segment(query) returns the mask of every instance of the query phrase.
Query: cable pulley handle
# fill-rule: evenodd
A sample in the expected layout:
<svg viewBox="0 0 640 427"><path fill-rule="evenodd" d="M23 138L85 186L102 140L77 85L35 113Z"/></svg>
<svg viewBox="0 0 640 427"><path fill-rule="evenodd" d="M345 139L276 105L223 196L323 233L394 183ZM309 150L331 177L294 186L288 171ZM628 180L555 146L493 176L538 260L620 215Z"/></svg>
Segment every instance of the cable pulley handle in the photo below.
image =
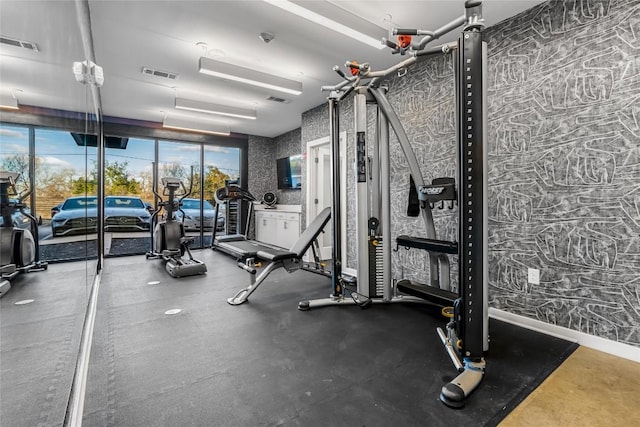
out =
<svg viewBox="0 0 640 427"><path fill-rule="evenodd" d="M336 65L333 67L333 71L335 71L338 75L344 79L348 79L348 78L345 74L340 68L340 67Z"/></svg>
<svg viewBox="0 0 640 427"><path fill-rule="evenodd" d="M383 38L383 44L392 49L396 49L400 47L395 43L390 40Z"/></svg>
<svg viewBox="0 0 640 427"><path fill-rule="evenodd" d="M405 29L395 28L391 31L393 35L412 35L410 36L420 35L420 31L416 29Z"/></svg>
<svg viewBox="0 0 640 427"><path fill-rule="evenodd" d="M366 63L360 64L354 61L348 61L345 63L345 67L352 69L363 70L365 70L369 68L369 64Z"/></svg>

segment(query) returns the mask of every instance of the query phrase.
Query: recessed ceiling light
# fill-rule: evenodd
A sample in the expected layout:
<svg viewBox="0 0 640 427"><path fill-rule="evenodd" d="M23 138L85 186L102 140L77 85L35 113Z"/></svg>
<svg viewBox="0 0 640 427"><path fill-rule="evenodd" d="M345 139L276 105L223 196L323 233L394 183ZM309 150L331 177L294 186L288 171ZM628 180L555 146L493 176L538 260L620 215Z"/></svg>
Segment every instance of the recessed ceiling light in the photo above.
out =
<svg viewBox="0 0 640 427"><path fill-rule="evenodd" d="M357 16L352 14L341 8L328 2L310 1L306 2L279 0L264 0L265 2L336 32L373 47L377 49L382 49L386 46L382 44L381 38L378 39L364 32L365 30L373 34L380 34L380 37L386 36L387 31ZM356 23L358 28L362 28L362 32L355 29ZM304 7L300 5L304 3Z"/></svg>
<svg viewBox="0 0 640 427"><path fill-rule="evenodd" d="M175 97L175 108L185 110L200 112L225 116L249 119L257 119L257 114L255 110L241 108L199 101Z"/></svg>
<svg viewBox="0 0 640 427"><path fill-rule="evenodd" d="M167 116L163 122L163 127L170 129L204 133L215 135L230 136L230 130L227 126L210 123L205 123L181 117Z"/></svg>
<svg viewBox="0 0 640 427"><path fill-rule="evenodd" d="M199 72L216 77L274 90L280 91L299 96L302 92L302 85L300 82L269 74L243 67L215 60L205 57L201 57L199 63Z"/></svg>

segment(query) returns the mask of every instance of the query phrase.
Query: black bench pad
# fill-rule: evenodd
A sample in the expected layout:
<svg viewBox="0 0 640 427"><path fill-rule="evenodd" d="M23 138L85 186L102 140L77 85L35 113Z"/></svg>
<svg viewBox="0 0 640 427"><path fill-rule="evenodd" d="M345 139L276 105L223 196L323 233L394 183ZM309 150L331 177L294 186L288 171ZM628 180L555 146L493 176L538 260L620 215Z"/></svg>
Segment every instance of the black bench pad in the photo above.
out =
<svg viewBox="0 0 640 427"><path fill-rule="evenodd" d="M276 250L270 249L267 251L259 251L256 255L258 258L272 262L277 261L288 259L295 259L300 257L295 253L284 250Z"/></svg>
<svg viewBox="0 0 640 427"><path fill-rule="evenodd" d="M401 280L396 285L397 290L403 293L417 297L441 306L452 306L455 299L458 299L458 294L453 292L427 285L421 284L407 280Z"/></svg>
<svg viewBox="0 0 640 427"><path fill-rule="evenodd" d="M426 250L432 252L451 254L458 254L458 246L457 242L453 242L441 240L423 238L419 237L413 237L405 235L401 235L396 238L396 243L401 246Z"/></svg>

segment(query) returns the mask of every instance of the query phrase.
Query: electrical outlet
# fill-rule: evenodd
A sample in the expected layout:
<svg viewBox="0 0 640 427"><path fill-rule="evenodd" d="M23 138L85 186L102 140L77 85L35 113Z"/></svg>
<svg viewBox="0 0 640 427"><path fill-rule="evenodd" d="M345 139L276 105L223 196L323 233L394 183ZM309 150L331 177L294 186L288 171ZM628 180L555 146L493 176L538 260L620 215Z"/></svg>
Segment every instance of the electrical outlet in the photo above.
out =
<svg viewBox="0 0 640 427"><path fill-rule="evenodd" d="M540 284L540 277L539 270L537 269L529 268L528 271L528 283L538 285Z"/></svg>

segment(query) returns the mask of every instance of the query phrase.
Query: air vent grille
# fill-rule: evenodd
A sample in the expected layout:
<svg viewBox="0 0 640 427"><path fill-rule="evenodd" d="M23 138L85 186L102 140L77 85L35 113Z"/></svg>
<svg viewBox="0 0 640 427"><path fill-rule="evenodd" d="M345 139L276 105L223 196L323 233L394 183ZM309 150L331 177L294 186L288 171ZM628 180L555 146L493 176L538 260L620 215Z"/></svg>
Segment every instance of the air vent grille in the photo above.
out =
<svg viewBox="0 0 640 427"><path fill-rule="evenodd" d="M37 52L39 51L37 44L32 42L24 41L19 40L4 36L0 36L0 43L10 45L16 47L24 48L30 50Z"/></svg>
<svg viewBox="0 0 640 427"><path fill-rule="evenodd" d="M286 99L273 96L269 96L268 98L265 98L269 101L280 103L284 103L287 104L291 102L290 100L286 100Z"/></svg>
<svg viewBox="0 0 640 427"><path fill-rule="evenodd" d="M177 80L179 75L176 73L169 72L145 67L142 68L142 73L146 75L150 75L158 77L165 78L172 80Z"/></svg>

